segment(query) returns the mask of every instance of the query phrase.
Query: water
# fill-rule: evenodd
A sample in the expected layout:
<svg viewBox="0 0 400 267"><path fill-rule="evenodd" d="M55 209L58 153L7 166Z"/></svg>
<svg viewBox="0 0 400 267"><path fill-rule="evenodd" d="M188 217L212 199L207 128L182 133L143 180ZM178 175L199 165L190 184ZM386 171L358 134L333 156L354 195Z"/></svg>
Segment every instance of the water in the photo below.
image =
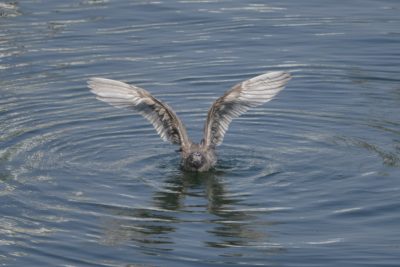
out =
<svg viewBox="0 0 400 267"><path fill-rule="evenodd" d="M0 264L4 266L398 266L400 259L399 213L400 171L400 82L399 73L400 51L400 4L395 0L333 1L238 1L234 0L186 1L53 1L29 0L0 2ZM273 101L246 114L232 123L222 146L218 148L219 162L214 172L197 175L181 171L176 147L162 142L148 122L136 114L114 108L96 100L86 87L88 77L98 76L122 80L144 87L173 107L184 122L192 139L199 141L206 112L212 101L237 82L271 70L290 71L293 76L286 89Z"/></svg>

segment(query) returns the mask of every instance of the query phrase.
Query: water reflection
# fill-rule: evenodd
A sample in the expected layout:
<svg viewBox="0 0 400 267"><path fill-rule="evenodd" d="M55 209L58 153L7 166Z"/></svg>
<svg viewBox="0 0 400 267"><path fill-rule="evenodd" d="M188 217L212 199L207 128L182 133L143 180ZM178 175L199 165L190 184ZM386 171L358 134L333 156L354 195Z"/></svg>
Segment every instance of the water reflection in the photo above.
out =
<svg viewBox="0 0 400 267"><path fill-rule="evenodd" d="M185 202L185 199L190 197L205 198L207 202L204 208L211 213L215 213L217 211L225 204L233 204L235 200L229 199L224 195L225 191L220 180L224 173L218 173L214 171L213 172L203 173L198 173L182 172L168 178L165 183L165 187L161 190L155 193L154 197L154 201L157 206L163 209L181 211L187 211L188 206Z"/></svg>
<svg viewBox="0 0 400 267"><path fill-rule="evenodd" d="M106 230L103 242L110 245L133 241L142 248L155 249L155 245L162 250L170 250L178 247L170 245L180 241L179 235L182 228L191 233L192 237L199 240L199 248L206 246L217 248L252 246L265 239L266 234L259 230L269 224L264 221L261 226L257 224L257 218L253 210L240 209L236 208L243 200L240 196L229 194L224 186L224 172L218 171L203 173L190 173L182 171L165 179L163 187L154 192L152 199L154 206L143 208L111 209L112 218L105 223Z"/></svg>

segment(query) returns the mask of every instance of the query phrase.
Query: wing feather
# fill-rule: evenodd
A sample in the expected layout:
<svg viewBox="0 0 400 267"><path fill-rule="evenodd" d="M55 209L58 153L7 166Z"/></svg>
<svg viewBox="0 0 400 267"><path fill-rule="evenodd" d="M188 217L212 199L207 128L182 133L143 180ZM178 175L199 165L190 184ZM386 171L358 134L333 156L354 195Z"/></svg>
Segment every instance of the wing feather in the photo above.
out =
<svg viewBox="0 0 400 267"><path fill-rule="evenodd" d="M203 141L205 146L209 147L213 147L221 144L231 121L235 118L246 112L250 108L258 106L272 100L285 86L291 77L289 73L277 71L263 74L244 81L236 85L215 101L209 110L204 129L204 134Z"/></svg>
<svg viewBox="0 0 400 267"><path fill-rule="evenodd" d="M142 88L114 80L102 78L91 78L88 82L88 86L98 99L119 108L124 108L133 110L139 113L149 121L150 121L162 139L171 143L181 145L181 147L185 147L189 145L189 141L185 127L175 113L167 104L163 103L154 97L148 92Z"/></svg>

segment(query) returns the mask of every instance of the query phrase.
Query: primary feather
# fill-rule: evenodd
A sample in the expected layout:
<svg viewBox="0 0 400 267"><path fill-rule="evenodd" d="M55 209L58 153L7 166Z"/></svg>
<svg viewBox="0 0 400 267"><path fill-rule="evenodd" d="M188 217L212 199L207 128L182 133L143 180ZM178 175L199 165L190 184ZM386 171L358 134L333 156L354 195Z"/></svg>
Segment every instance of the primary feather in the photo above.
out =
<svg viewBox="0 0 400 267"><path fill-rule="evenodd" d="M276 72L271 72L254 77L238 84L228 91L222 96L216 100L209 110L206 122L204 128L204 133L203 142L206 147L213 147L221 144L231 121L245 112L250 108L258 106L271 100L280 92L291 78L289 73L278 71Z"/></svg>
<svg viewBox="0 0 400 267"><path fill-rule="evenodd" d="M102 78L93 78L88 81L88 85L92 92L97 95L97 99L103 101L120 108L125 108L135 110L152 123L157 132L164 141L170 141L171 143L180 145L184 147L189 145L189 142L186 131L182 123L171 108L166 104L153 97L149 92L139 87L133 86L119 81Z"/></svg>

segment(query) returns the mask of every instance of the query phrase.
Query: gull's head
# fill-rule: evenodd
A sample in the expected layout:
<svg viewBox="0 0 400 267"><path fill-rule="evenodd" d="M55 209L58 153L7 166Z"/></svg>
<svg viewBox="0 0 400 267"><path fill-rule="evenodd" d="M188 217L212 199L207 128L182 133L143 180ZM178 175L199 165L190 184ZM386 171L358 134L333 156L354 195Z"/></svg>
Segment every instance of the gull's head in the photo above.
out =
<svg viewBox="0 0 400 267"><path fill-rule="evenodd" d="M190 154L189 155L184 161L185 169L191 170L194 171L198 171L205 165L206 161L205 156L200 152L197 151Z"/></svg>

